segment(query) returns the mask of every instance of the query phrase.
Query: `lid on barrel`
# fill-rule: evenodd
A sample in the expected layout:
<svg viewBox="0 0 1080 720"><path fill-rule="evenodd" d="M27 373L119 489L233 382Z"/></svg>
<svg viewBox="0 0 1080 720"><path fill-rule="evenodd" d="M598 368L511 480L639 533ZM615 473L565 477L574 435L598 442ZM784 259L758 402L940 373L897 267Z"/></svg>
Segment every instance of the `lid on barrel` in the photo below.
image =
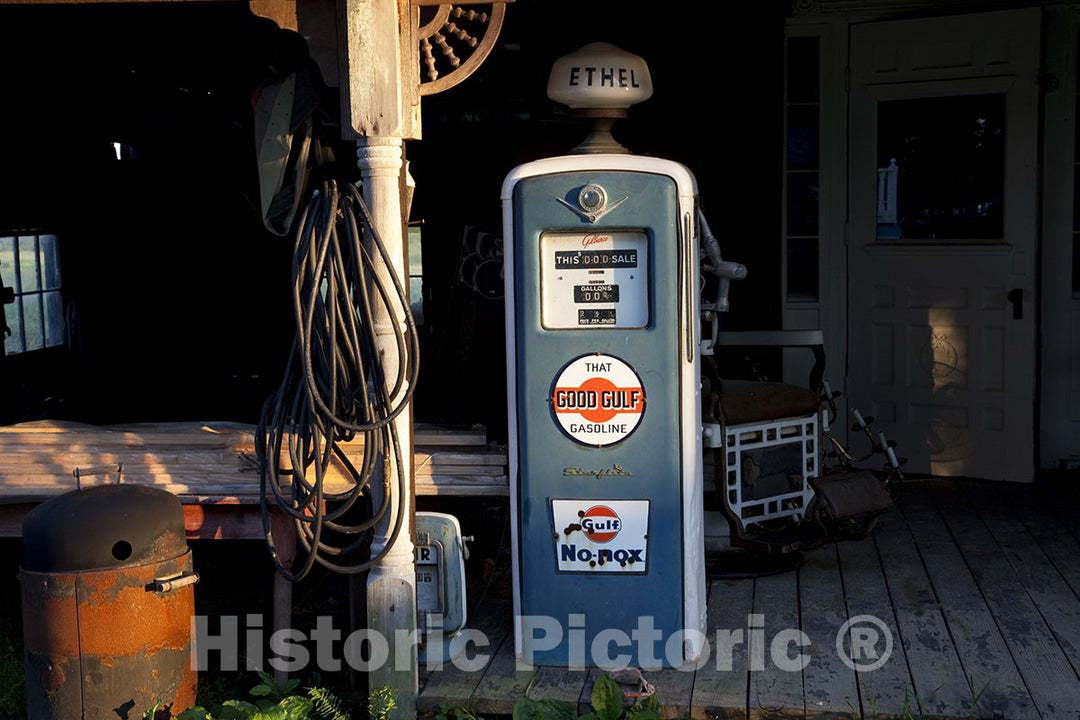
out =
<svg viewBox="0 0 1080 720"><path fill-rule="evenodd" d="M73 491L53 498L30 511L23 522L24 557L23 570L35 572L76 572L144 564L173 558L187 551L182 505L174 495L158 488L118 484Z"/></svg>

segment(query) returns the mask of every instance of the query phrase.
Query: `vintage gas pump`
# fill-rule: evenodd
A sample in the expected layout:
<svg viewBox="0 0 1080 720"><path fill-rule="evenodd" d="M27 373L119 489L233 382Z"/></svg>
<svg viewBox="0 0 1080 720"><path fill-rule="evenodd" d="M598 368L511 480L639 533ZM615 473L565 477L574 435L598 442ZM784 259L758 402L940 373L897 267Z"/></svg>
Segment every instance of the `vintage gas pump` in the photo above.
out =
<svg viewBox="0 0 1080 720"><path fill-rule="evenodd" d="M652 93L646 62L605 43L594 43L556 61L549 80L548 96L570 106L575 113L597 119L594 133L570 155L536 161L514 168L503 184L509 418L514 567L515 649L519 658L534 665L677 667L695 661L704 644L705 614L697 254L696 181L686 167L672 161L631 155L610 137L610 124Z"/></svg>

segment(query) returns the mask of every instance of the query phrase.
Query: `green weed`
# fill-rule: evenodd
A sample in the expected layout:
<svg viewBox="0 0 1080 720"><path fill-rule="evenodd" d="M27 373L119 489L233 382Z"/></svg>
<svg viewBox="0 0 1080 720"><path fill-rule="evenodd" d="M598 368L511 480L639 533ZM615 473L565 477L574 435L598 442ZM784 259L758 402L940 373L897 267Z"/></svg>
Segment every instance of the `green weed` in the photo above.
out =
<svg viewBox="0 0 1080 720"><path fill-rule="evenodd" d="M9 620L0 618L0 720L21 720L27 716L25 684L25 671L21 633Z"/></svg>

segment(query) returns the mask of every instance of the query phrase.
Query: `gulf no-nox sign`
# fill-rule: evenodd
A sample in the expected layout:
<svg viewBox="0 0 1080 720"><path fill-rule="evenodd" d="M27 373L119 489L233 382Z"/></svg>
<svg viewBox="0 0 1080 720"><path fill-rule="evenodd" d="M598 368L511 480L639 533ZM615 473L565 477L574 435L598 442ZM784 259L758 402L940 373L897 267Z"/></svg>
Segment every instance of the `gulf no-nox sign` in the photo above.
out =
<svg viewBox="0 0 1080 720"><path fill-rule="evenodd" d="M648 538L649 500L613 500L551 499L556 542L557 571L562 572L602 572L645 573L646 569Z"/></svg>
<svg viewBox="0 0 1080 720"><path fill-rule="evenodd" d="M587 446L601 447L617 443L632 434L642 420L646 404L645 392L641 379L630 365L616 356L596 353L575 358L561 369L554 380L551 401L553 415L560 429L574 441Z"/></svg>

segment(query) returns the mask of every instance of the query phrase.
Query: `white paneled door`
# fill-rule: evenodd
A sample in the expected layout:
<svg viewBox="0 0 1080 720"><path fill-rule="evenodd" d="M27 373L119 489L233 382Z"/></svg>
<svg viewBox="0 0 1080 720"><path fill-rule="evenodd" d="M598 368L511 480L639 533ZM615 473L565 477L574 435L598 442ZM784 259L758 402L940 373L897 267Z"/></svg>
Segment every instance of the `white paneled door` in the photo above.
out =
<svg viewBox="0 0 1080 720"><path fill-rule="evenodd" d="M849 274L848 395L851 404L874 417L908 462L906 472L1023 481L1032 480L1035 468L1033 415L1035 366L1038 112L1041 21L1039 9L851 25L848 269Z"/></svg>

